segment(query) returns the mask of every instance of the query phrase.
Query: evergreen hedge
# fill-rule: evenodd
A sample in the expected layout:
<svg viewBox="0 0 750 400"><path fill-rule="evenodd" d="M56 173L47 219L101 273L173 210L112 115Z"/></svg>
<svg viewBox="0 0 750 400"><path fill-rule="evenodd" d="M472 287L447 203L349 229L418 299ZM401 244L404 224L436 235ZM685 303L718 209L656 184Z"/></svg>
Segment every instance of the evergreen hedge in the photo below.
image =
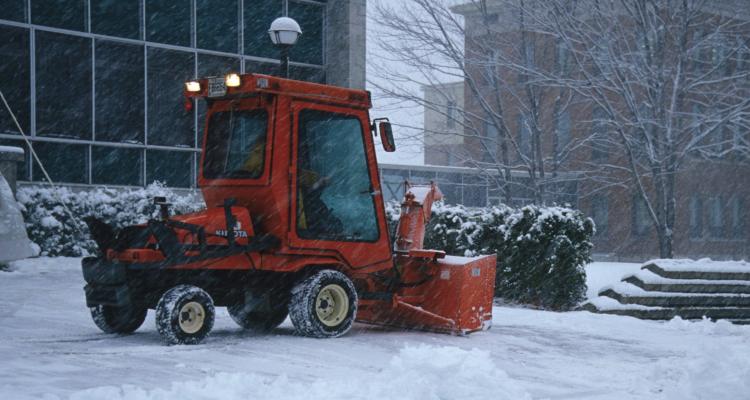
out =
<svg viewBox="0 0 750 400"><path fill-rule="evenodd" d="M436 204L425 236L425 248L445 249L448 254L470 256L495 253L498 257L495 295L509 301L554 310L569 310L585 299L586 287L584 266L591 261L592 244L591 239L595 231L593 221L577 210L563 207L550 207L526 206L518 209L505 206L471 209L460 206L447 206ZM399 211L398 204L392 203L388 208L392 223L396 223Z"/></svg>
<svg viewBox="0 0 750 400"><path fill-rule="evenodd" d="M82 219L88 216L93 216L118 228L146 222L149 218L158 218L158 208L153 203L153 197L165 196L173 205L170 209L173 214L189 213L205 208L203 201L192 196L181 196L157 182L145 188L129 189L114 189L100 188L77 192L64 187L51 188L44 186L19 187L16 197L21 205L29 239L41 246L41 256L68 256L77 257L96 253L96 245L89 235L88 229ZM61 204L65 204L76 217L75 221Z"/></svg>

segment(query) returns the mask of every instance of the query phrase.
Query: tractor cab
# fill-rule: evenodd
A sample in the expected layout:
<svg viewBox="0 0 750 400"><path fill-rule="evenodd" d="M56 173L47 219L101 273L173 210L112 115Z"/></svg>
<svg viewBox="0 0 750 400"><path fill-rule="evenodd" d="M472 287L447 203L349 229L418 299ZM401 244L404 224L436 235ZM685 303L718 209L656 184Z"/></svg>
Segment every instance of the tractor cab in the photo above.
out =
<svg viewBox="0 0 750 400"><path fill-rule="evenodd" d="M390 126L386 120L378 124L370 122L368 113L371 103L368 92L290 80L258 74L231 74L225 77L207 78L185 83L186 107L192 107L194 99L203 99L208 103L199 178L199 184L208 206L223 204L227 198L235 199L236 205L249 211L255 231L270 234L280 239L283 253L305 255L312 251L321 256L320 263L342 262L350 268L372 270L391 268L392 259L373 137L375 133L382 131L386 149L393 150Z"/></svg>

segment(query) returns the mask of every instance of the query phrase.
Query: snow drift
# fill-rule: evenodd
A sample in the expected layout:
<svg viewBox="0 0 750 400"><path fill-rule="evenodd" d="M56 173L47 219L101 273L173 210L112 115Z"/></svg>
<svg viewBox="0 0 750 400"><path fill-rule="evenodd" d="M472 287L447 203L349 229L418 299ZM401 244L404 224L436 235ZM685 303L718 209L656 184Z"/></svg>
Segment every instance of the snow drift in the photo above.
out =
<svg viewBox="0 0 750 400"><path fill-rule="evenodd" d="M391 399L414 400L463 399L523 400L532 398L521 386L493 363L488 352L477 350L465 350L454 347L437 347L421 345L414 347L405 347L394 357L387 368L371 375L360 374L347 377L320 378L311 382L293 380L285 375L275 377L243 373L220 373L200 380L173 383L169 389L146 390L135 386L105 387L91 389L73 394L70 400L159 400L182 399L213 399L220 398L226 400L265 399L272 400L303 399L307 400L326 399Z"/></svg>

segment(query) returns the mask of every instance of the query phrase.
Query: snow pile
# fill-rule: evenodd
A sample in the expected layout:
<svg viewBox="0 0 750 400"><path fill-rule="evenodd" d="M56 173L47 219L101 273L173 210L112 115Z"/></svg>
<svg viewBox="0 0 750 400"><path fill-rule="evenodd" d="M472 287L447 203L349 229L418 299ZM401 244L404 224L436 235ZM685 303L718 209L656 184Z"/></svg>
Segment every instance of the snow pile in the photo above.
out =
<svg viewBox="0 0 750 400"><path fill-rule="evenodd" d="M747 353L734 351L734 349L715 346L702 346L685 362L676 366L674 362L665 360L658 363L655 373L657 376L662 375L674 379L675 383L665 387L664 398L670 400L702 400L725 399L738 399L750 397L750 361L747 357Z"/></svg>
<svg viewBox="0 0 750 400"><path fill-rule="evenodd" d="M75 192L65 187L54 188L33 186L19 188L17 195L26 221L26 229L31 240L40 246L42 255L49 256L79 256L91 254L95 251L95 244L89 235L87 227L82 221L84 217L93 216L106 222L117 228L146 222L150 218L158 218L158 209L153 203L153 198L158 196L165 197L173 205L170 209L172 213L181 214L197 211L205 207L202 200L193 196L181 196L176 194L162 184L157 182L145 188L129 189L96 188L91 190ZM75 221L68 213L63 204L75 215Z"/></svg>
<svg viewBox="0 0 750 400"><path fill-rule="evenodd" d="M175 382L167 389L145 389L129 385L118 387L100 387L76 393L69 398L73 400L159 400L182 399L217 399L230 400L261 399L276 400L299 399L311 400L320 399L392 399L415 400L464 399L522 400L532 398L519 384L494 365L488 353L480 350L463 350L456 347L437 347L422 345L401 349L398 355L393 357L388 367L374 374L360 374L345 377L318 378L311 383L289 378L285 375L273 377L256 374L238 373L220 373L204 379L185 382Z"/></svg>
<svg viewBox="0 0 750 400"><path fill-rule="evenodd" d="M26 232L20 208L14 197L10 187L4 177L0 173L0 263L16 260L38 255L40 251L38 247L34 243L30 242Z"/></svg>

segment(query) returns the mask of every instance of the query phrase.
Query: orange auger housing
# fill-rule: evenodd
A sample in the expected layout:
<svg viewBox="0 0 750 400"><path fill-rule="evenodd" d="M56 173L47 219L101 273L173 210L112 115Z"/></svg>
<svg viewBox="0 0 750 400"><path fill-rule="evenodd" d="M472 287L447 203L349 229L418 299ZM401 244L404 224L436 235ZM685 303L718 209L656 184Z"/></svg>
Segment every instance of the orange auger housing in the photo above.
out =
<svg viewBox="0 0 750 400"><path fill-rule="evenodd" d="M405 193L395 237L390 238L376 157L374 136L380 135L386 149L393 149L390 123L371 121L368 112L371 105L369 92L253 74L235 75L232 79L215 76L186 83L186 108L192 109L196 100L206 100L207 112L198 182L208 209L191 215L170 216L166 199L155 200L162 210L161 218L117 231L98 219L87 221L101 254L83 260L87 302L100 329L121 332L138 326L135 321L150 308L157 310L157 326L169 343L188 343L201 341L202 327L191 333L199 321L206 322L214 305L227 307L233 319L246 328L263 330L275 327L289 314L298 333L322 338L345 334L353 321L456 333L466 333L490 327L496 256L466 257L446 256L443 251L422 248L433 202L443 197L436 185L405 185ZM114 310L123 314L102 327Z"/></svg>

